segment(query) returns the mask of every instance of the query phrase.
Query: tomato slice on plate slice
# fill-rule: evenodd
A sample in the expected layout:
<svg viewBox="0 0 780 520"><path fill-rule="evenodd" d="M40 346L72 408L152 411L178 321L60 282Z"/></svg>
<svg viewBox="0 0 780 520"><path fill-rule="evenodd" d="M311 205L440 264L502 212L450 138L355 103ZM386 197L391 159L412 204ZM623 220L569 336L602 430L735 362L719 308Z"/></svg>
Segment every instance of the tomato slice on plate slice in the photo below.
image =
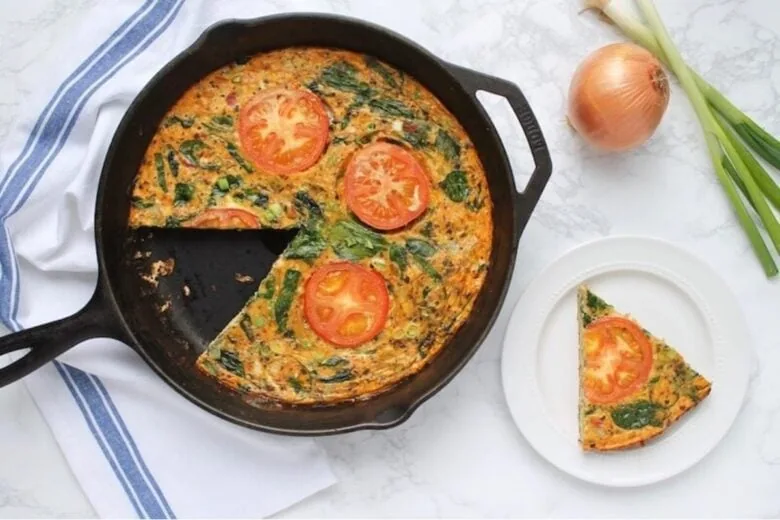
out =
<svg viewBox="0 0 780 520"><path fill-rule="evenodd" d="M422 167L413 155L400 146L385 142L377 142L363 148L354 154L347 167L345 178L345 196L349 208L363 222L377 229L386 230L401 228L422 214L428 206L430 193L429 180Z"/></svg>
<svg viewBox="0 0 780 520"><path fill-rule="evenodd" d="M583 376L584 393L587 399L594 403L601 404L613 403L633 393L646 383L652 367L653 357L652 345L642 330L633 321L617 316L596 319L583 330L583 355L584 359Z"/></svg>
<svg viewBox="0 0 780 520"><path fill-rule="evenodd" d="M205 211L186 223L186 227L192 227L218 229L254 229L260 227L258 219L255 215L245 210L229 208L224 209L210 209Z"/></svg>
<svg viewBox="0 0 780 520"><path fill-rule="evenodd" d="M385 281L381 275L361 265L349 262L334 262L318 268L314 271L307 281L304 294L304 313L307 321L317 335L329 342L342 347L354 347L376 337L383 328L388 314L389 298Z"/></svg>
<svg viewBox="0 0 780 520"><path fill-rule="evenodd" d="M319 159L327 144L329 132L329 120L322 102L316 95L306 90L276 88L263 91L256 95L241 108L239 115L239 136L242 149L253 162L264 172L276 174L288 174L303 171L314 165Z"/></svg>

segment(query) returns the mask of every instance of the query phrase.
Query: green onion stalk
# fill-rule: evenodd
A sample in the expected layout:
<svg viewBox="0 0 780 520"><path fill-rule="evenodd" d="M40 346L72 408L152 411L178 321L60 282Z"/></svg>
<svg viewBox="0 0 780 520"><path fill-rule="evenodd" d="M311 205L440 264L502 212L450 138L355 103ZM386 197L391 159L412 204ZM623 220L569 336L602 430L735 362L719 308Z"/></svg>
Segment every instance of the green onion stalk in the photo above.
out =
<svg viewBox="0 0 780 520"><path fill-rule="evenodd" d="M743 202L744 197L758 217L775 248L780 252L780 224L767 199L780 210L780 188L743 143L774 166L780 168L780 142L741 111L716 89L702 78L685 63L670 38L651 0L636 0L649 27L614 6L610 0L585 0L586 7L599 10L635 42L651 52L675 73L693 106L705 134L705 140L718 178L767 276L772 277L778 274L778 269L753 218Z"/></svg>

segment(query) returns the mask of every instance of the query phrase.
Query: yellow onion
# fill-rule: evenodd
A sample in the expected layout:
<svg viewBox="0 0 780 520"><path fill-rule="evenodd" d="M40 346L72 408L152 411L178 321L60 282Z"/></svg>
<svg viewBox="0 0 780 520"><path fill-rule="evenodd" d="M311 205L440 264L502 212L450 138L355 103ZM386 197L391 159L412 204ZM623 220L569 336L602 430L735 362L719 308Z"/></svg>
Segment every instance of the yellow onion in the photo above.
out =
<svg viewBox="0 0 780 520"><path fill-rule="evenodd" d="M568 120L578 133L592 146L606 151L622 151L634 148L645 142L656 130L668 105L670 91L667 75L658 60L647 50L632 43L616 43L600 48L585 58L575 72L570 86L568 104Z"/></svg>

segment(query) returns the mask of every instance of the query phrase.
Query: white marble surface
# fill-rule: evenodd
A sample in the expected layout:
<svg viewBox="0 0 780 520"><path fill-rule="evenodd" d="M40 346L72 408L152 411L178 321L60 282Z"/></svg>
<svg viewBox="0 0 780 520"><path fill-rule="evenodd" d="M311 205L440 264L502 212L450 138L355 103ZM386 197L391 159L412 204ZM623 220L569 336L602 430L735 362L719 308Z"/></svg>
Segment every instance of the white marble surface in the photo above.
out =
<svg viewBox="0 0 780 520"><path fill-rule="evenodd" d="M780 359L780 283L765 280L721 191L705 151L701 131L681 90L674 84L670 107L655 137L643 149L620 156L601 155L587 148L564 124L565 97L571 72L586 52L622 37L591 15L578 15L580 3L574 0L427 0L423 2L336 0L330 2L275 0L276 8L331 10L366 18L405 33L446 59L515 81L522 87L537 114L554 156L554 176L521 242L514 281L503 312L483 348L459 376L401 427L385 432L365 432L320 439L341 482L281 513L288 517L568 516L605 517L687 516L780 517ZM498 362L505 322L520 292L545 265L570 248L587 240L615 234L640 234L664 238L690 249L709 261L735 291L750 324L757 360L747 401L736 425L713 453L689 471L663 483L626 491L583 484L552 468L531 449L511 422L500 387ZM776 0L657 0L658 7L685 56L704 75L777 136L780 132L780 9ZM45 423L22 384L0 389L0 517L94 516L94 512L75 481ZM67 51L68 35L95 0L5 0L0 7L0 136L4 136L39 76L43 59ZM516 137L509 118L500 113L498 121L517 171L528 171L525 141Z"/></svg>

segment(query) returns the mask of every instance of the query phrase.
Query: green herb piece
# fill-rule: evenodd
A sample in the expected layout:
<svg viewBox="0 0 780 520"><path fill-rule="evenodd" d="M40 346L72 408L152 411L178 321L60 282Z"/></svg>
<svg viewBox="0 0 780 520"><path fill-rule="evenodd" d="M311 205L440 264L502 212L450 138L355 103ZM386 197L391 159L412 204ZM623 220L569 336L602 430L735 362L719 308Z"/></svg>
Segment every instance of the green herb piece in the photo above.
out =
<svg viewBox="0 0 780 520"><path fill-rule="evenodd" d="M452 170L439 185L448 197L448 198L454 202L462 202L467 199L470 191L466 174L466 172L462 170Z"/></svg>
<svg viewBox="0 0 780 520"><path fill-rule="evenodd" d="M250 173L254 172L254 167L243 157L238 148L235 144L231 142L227 142L226 147L228 152L231 156L238 164L241 168Z"/></svg>
<svg viewBox="0 0 780 520"><path fill-rule="evenodd" d="M593 321L593 317L589 314L585 312L582 312L582 323L583 327L587 327Z"/></svg>
<svg viewBox="0 0 780 520"><path fill-rule="evenodd" d="M345 137L341 136L337 136L332 139L331 144L335 145L342 144L346 144L349 140Z"/></svg>
<svg viewBox="0 0 780 520"><path fill-rule="evenodd" d="M428 332L423 339L418 345L417 349L419 354L421 358L425 358L428 354L432 345L435 342L436 336L434 332Z"/></svg>
<svg viewBox="0 0 780 520"><path fill-rule="evenodd" d="M287 258L311 260L317 258L325 249L327 245L321 233L317 230L310 228L303 228L298 233L285 250L283 256Z"/></svg>
<svg viewBox="0 0 780 520"><path fill-rule="evenodd" d="M337 256L349 260L358 260L374 256L384 250L387 246L387 242L384 237L353 221L346 220L342 220L330 228L327 233L327 238Z"/></svg>
<svg viewBox="0 0 780 520"><path fill-rule="evenodd" d="M239 323L242 330L250 342L254 341L255 337L254 332L252 326L252 321L250 315L246 314L241 318Z"/></svg>
<svg viewBox="0 0 780 520"><path fill-rule="evenodd" d="M433 223L429 220L423 227L421 230L421 234L427 237L427 238L431 238L433 234Z"/></svg>
<svg viewBox="0 0 780 520"><path fill-rule="evenodd" d="M174 204L178 206L186 204L191 201L194 195L195 189L191 184L185 183L176 183L174 191Z"/></svg>
<svg viewBox="0 0 780 520"><path fill-rule="evenodd" d="M219 168L218 164L210 163L204 163L201 159L202 152L209 148L204 142L198 139L190 139L182 142L179 147L179 151L190 165L209 170L215 170Z"/></svg>
<svg viewBox="0 0 780 520"><path fill-rule="evenodd" d="M287 380L287 381L290 386L296 393L300 393L304 391L303 384L296 378L291 376Z"/></svg>
<svg viewBox="0 0 780 520"><path fill-rule="evenodd" d="M396 264L401 272L404 272L408 265L407 254L406 249L402 247L395 244L391 244L389 248L389 256L390 260Z"/></svg>
<svg viewBox="0 0 780 520"><path fill-rule="evenodd" d="M166 219L165 223L165 227L168 228L177 228L181 226L182 219L180 219L174 216L168 216Z"/></svg>
<svg viewBox="0 0 780 520"><path fill-rule="evenodd" d="M276 299L274 306L274 316L278 327L281 332L287 332L287 327L288 313L299 284L301 277L301 273L294 269L288 269L285 273L280 292Z"/></svg>
<svg viewBox="0 0 780 520"><path fill-rule="evenodd" d="M176 153L173 147L166 145L166 158L171 174L175 177L177 177L179 172L179 164L176 158Z"/></svg>
<svg viewBox="0 0 780 520"><path fill-rule="evenodd" d="M382 112L390 116L397 117L414 118L415 116L414 112L406 105L402 102L394 99L385 98L383 99L371 99L368 103L370 108L376 111Z"/></svg>
<svg viewBox="0 0 780 520"><path fill-rule="evenodd" d="M241 361L235 352L227 351L222 350L218 362L228 371L242 377L244 376L244 372L243 365Z"/></svg>
<svg viewBox="0 0 780 520"><path fill-rule="evenodd" d="M318 377L318 380L324 383L332 383L341 382L353 379L354 375L351 369L341 369L332 375L328 376L322 376Z"/></svg>
<svg viewBox="0 0 780 520"><path fill-rule="evenodd" d="M219 115L211 118L210 122L203 123L204 126L211 130L218 132L228 132L232 130L234 125L234 121L231 115Z"/></svg>
<svg viewBox="0 0 780 520"><path fill-rule="evenodd" d="M584 414L585 416L593 414L597 409L595 406L590 406L584 410Z"/></svg>
<svg viewBox="0 0 780 520"><path fill-rule="evenodd" d="M364 59L365 64L380 75L388 86L392 88L397 88L398 84L391 70L383 64L375 57L366 55Z"/></svg>
<svg viewBox="0 0 780 520"><path fill-rule="evenodd" d="M434 144L435 148L448 160L457 166L459 164L460 150L460 146L454 138L449 133L442 129L440 129L437 134Z"/></svg>
<svg viewBox="0 0 780 520"><path fill-rule="evenodd" d="M131 202L133 206L137 208L144 209L152 207L156 204L154 200L145 200L141 198L133 197Z"/></svg>
<svg viewBox="0 0 780 520"><path fill-rule="evenodd" d="M299 213L308 214L308 218L310 221L321 220L323 217L323 213L321 208L317 202L312 199L306 191L298 191L295 195L294 203Z"/></svg>
<svg viewBox="0 0 780 520"><path fill-rule="evenodd" d="M168 190L165 173L165 167L163 157L161 153L155 153L155 164L157 177L157 181L160 188L165 192L169 191Z"/></svg>
<svg viewBox="0 0 780 520"><path fill-rule="evenodd" d="M270 204L264 212L263 215L265 219L270 222L276 222L281 215L282 215L284 210L281 204L276 202Z"/></svg>
<svg viewBox="0 0 780 520"><path fill-rule="evenodd" d="M323 69L319 82L337 90L354 93L366 98L373 96L373 90L367 83L360 81L357 77L357 71L354 66L344 61L339 61Z"/></svg>
<svg viewBox="0 0 780 520"><path fill-rule="evenodd" d="M404 121L402 125L402 138L415 148L422 148L428 144L428 134L430 126L426 123L421 121Z"/></svg>
<svg viewBox="0 0 780 520"><path fill-rule="evenodd" d="M484 208L484 200L480 198L475 198L475 199L466 203L466 207L473 212L478 212L483 206Z"/></svg>
<svg viewBox="0 0 780 520"><path fill-rule="evenodd" d="M275 291L275 280L274 276L269 274L261 286L258 292L259 296L265 299L269 300L273 298Z"/></svg>
<svg viewBox="0 0 780 520"><path fill-rule="evenodd" d="M268 195L264 193L251 188L247 188L249 189L245 189L243 193L246 198L251 201L253 205L264 208L268 206L269 199Z"/></svg>
<svg viewBox="0 0 780 520"><path fill-rule="evenodd" d="M653 384L658 382L659 380L660 382L660 376L653 376L648 382L649 384Z"/></svg>
<svg viewBox="0 0 780 520"><path fill-rule="evenodd" d="M436 249L433 245L426 241L421 239L411 238L406 241L406 248L412 255L419 256L423 258L428 258L434 255L436 251Z"/></svg>
<svg viewBox="0 0 780 520"><path fill-rule="evenodd" d="M227 175L219 178L216 182L214 188L222 193L226 193L231 190L240 187L241 183L240 177L232 175Z"/></svg>
<svg viewBox="0 0 780 520"><path fill-rule="evenodd" d="M663 425L661 421L658 417L658 413L660 406L645 400L641 400L634 403L623 405L616 408L611 412L611 416L614 423L619 427L623 429L640 429L649 426L661 427Z"/></svg>
<svg viewBox="0 0 780 520"><path fill-rule="evenodd" d="M164 126L167 127L177 124L184 128L189 128L193 126L195 120L191 117L182 117L177 115L173 115L165 119Z"/></svg>

